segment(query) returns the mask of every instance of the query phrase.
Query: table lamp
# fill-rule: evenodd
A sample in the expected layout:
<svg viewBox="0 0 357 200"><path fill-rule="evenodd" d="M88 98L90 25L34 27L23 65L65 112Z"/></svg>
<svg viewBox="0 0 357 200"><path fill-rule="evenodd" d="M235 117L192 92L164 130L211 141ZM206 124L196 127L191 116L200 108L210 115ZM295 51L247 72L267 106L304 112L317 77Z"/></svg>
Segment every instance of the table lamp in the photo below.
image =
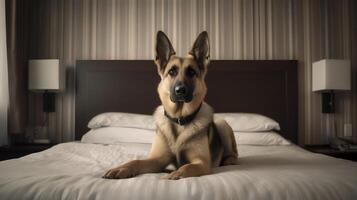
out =
<svg viewBox="0 0 357 200"><path fill-rule="evenodd" d="M347 91L351 89L351 62L348 60L328 59L324 59L313 63L312 70L312 90L316 92L321 92L322 109L322 113L335 113L334 91ZM336 139L336 134L334 130L326 132L326 141L332 148L337 148L339 144L339 140Z"/></svg>
<svg viewBox="0 0 357 200"><path fill-rule="evenodd" d="M46 119L44 124L48 127L48 113L55 112L55 92L59 92L61 89L60 68L58 59L35 59L29 60L28 81L28 88L30 91L39 92L43 93L43 110L46 114ZM50 143L47 132L47 138L34 140L35 143Z"/></svg>

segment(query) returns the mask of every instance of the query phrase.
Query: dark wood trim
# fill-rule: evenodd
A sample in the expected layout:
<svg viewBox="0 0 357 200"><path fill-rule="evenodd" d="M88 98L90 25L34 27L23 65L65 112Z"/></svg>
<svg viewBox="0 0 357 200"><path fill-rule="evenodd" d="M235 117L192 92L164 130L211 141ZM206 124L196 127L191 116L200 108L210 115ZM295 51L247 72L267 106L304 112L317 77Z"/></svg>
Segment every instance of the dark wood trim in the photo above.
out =
<svg viewBox="0 0 357 200"><path fill-rule="evenodd" d="M357 161L357 150L350 150L342 151L338 149L330 147L329 145L305 145L304 147L305 149L314 153L318 153L323 154L334 157L338 158L345 159L353 161Z"/></svg>
<svg viewBox="0 0 357 200"><path fill-rule="evenodd" d="M25 156L30 154L35 153L46 150L46 149L50 148L56 144L17 144L15 145L4 146L0 147L0 161L4 160L13 159Z"/></svg>

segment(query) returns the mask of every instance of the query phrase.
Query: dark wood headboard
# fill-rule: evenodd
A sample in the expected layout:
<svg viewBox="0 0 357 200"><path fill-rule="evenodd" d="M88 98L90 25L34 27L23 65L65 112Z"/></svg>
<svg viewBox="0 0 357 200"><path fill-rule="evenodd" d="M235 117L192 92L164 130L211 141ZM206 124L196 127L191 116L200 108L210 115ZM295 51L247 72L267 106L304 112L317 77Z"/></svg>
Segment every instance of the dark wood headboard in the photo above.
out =
<svg viewBox="0 0 357 200"><path fill-rule="evenodd" d="M297 110L297 60L215 60L211 62L206 80L208 91L206 100L215 110L215 112L239 112L258 113L271 117L280 123L281 127L281 135L293 142L297 143ZM76 119L75 123L76 129L75 137L78 141L87 130L88 132L87 124L90 119L99 113L108 112L127 112L147 114L152 114L154 110L160 103L156 89L159 79L153 61L149 60L83 60L77 61L76 68Z"/></svg>

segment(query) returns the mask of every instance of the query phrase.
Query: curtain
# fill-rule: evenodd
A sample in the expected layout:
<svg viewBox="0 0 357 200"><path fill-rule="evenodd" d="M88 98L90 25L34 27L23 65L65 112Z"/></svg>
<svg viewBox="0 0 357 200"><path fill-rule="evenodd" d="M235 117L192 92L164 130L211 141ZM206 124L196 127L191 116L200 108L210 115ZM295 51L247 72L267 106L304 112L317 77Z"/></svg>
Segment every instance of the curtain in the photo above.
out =
<svg viewBox="0 0 357 200"><path fill-rule="evenodd" d="M29 1L25 0L6 0L6 15L7 41L8 63L9 85L9 100L8 127L9 135L10 133L11 142L15 143L19 143L23 142L23 137L26 131L28 118L27 77L27 52L28 48L29 28L28 6Z"/></svg>
<svg viewBox="0 0 357 200"><path fill-rule="evenodd" d="M9 96L8 83L8 70L6 40L6 31L5 8L5 0L0 0L0 146L5 145L8 143L7 117L8 111Z"/></svg>
<svg viewBox="0 0 357 200"><path fill-rule="evenodd" d="M352 72L352 88L351 109L352 113L351 114L351 119L353 131L355 132L354 136L356 136L357 128L357 1L353 1L351 6L350 9L351 20L350 22L352 27L351 34L351 52Z"/></svg>
<svg viewBox="0 0 357 200"><path fill-rule="evenodd" d="M153 49L156 30L163 30L169 36L178 55L186 55L198 33L203 30L207 30L209 34L211 43L211 59L296 59L299 63L298 71L299 77L299 144L318 144L325 133L332 130L328 122L336 119L338 132L341 135L344 123L353 123L353 127L357 127L357 112L350 109L356 108L356 84L352 85L353 89L352 94L337 94L338 112L333 120L329 115L321 114L320 94L311 92L312 81L311 76L312 62L325 58L352 58L351 42L356 34L352 34L351 22L353 21L352 13L356 12L355 3L351 0L331 1L327 0L209 0L72 0L31 0L30 7L31 13L30 18L31 30L30 35L29 58L59 58L62 62L62 73L66 75L66 92L57 95L57 112L50 115L50 125L51 139L56 142L73 140L74 136L75 96L75 61L79 59L153 59L154 53ZM41 121L40 97L31 93L29 110L30 125L34 126ZM352 75L355 83L357 78L356 69L356 60L352 59L354 70Z"/></svg>

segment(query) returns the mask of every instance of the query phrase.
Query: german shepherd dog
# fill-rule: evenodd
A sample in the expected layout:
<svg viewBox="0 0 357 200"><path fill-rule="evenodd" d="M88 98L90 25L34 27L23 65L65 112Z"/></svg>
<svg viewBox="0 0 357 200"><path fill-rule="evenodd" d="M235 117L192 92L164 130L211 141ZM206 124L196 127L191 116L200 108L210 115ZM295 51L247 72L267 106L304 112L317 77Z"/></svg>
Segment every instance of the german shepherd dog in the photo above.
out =
<svg viewBox="0 0 357 200"><path fill-rule="evenodd" d="M157 128L155 137L149 154L147 158L142 160L134 160L110 170L102 177L112 179L118 179L127 178L146 173L154 173L163 172L170 163L176 166L176 170L163 177L167 179L175 180L188 177L193 177L210 174L213 167L237 164L238 158L238 153L232 129L223 119L213 119L213 110L204 100L207 90L204 79L207 73L207 69L209 62L210 47L208 35L206 31L200 33L191 50L186 57L177 57L175 52L167 36L162 31L158 31L156 41L156 55L155 62L161 81L157 88L162 105L157 108L154 114L155 121Z"/></svg>

